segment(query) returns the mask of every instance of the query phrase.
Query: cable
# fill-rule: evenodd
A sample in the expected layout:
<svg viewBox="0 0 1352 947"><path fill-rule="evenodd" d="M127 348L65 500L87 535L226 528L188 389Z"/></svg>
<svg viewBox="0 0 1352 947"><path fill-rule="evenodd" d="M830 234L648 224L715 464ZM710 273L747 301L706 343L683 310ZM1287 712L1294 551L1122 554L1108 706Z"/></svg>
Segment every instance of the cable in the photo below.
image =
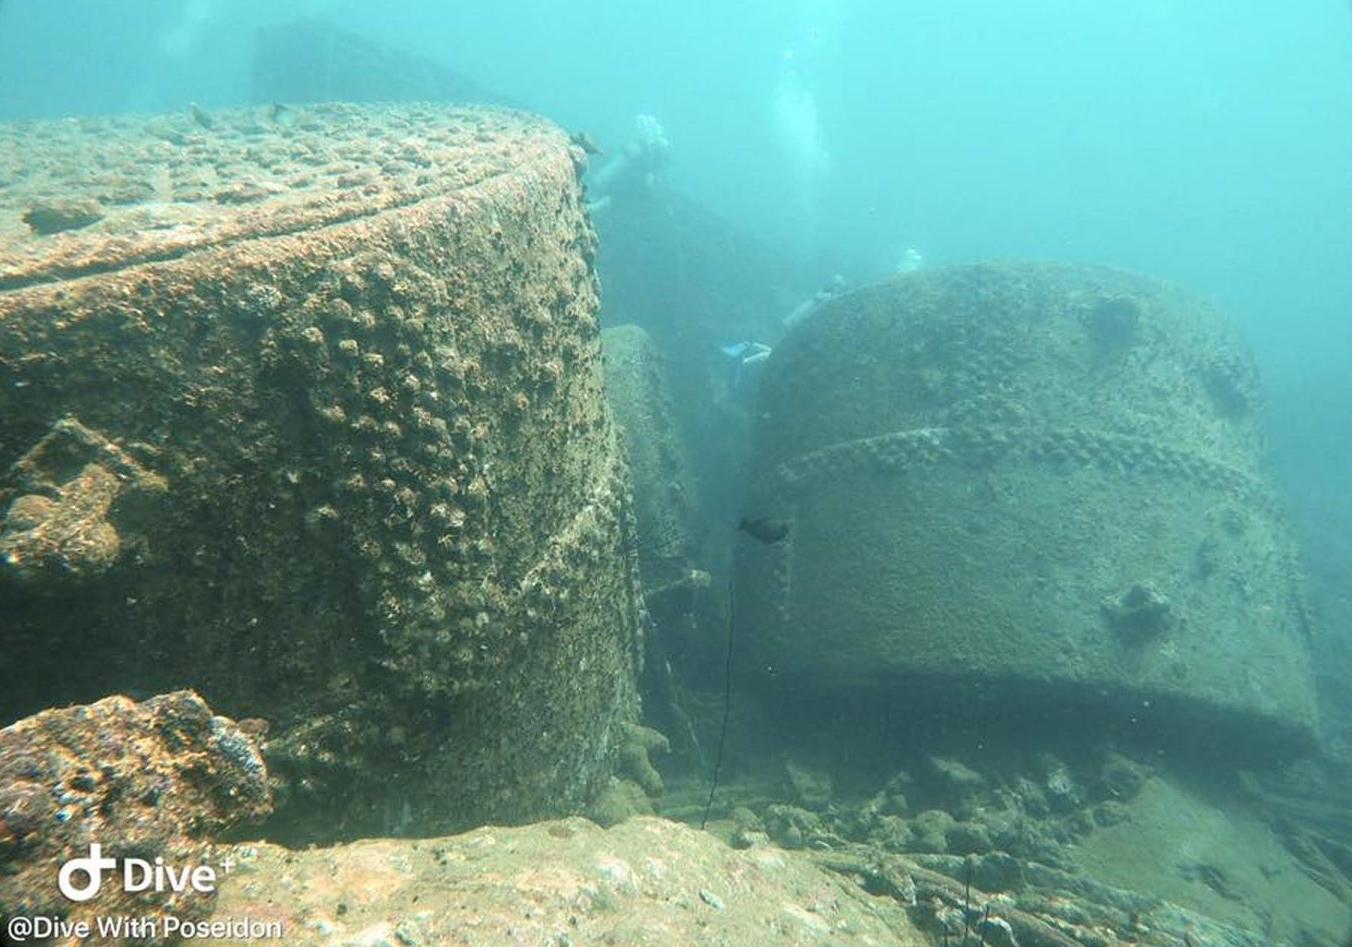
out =
<svg viewBox="0 0 1352 947"><path fill-rule="evenodd" d="M732 697L732 670L733 640L735 625L735 603L733 578L728 579L728 609L729 619L726 654L724 706L722 722L711 785L700 826L701 830L705 829L718 786L730 716Z"/></svg>

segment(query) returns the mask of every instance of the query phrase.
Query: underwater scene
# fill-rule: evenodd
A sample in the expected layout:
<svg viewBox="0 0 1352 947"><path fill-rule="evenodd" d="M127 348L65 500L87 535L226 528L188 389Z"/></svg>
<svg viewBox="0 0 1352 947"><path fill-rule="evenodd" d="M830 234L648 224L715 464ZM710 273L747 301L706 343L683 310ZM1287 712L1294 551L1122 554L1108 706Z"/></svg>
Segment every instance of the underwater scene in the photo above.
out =
<svg viewBox="0 0 1352 947"><path fill-rule="evenodd" d="M1344 0L1293 3L849 0L370 2L354 0L0 0L0 946L288 944L341 947L673 945L927 947L1352 947L1352 7Z"/></svg>

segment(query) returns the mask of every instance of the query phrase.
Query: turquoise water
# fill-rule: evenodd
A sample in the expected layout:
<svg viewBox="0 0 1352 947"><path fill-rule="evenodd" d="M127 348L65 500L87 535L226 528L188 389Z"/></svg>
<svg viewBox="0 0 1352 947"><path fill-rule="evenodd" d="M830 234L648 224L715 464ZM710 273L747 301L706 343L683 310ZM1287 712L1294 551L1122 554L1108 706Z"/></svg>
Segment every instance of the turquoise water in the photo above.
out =
<svg viewBox="0 0 1352 947"><path fill-rule="evenodd" d="M612 143L626 139L635 114L655 114L673 141L669 183L827 274L840 270L858 282L891 270L909 246L933 262L1012 256L1109 262L1183 282L1220 300L1243 326L1262 356L1283 431L1301 422L1289 405L1320 404L1327 450L1349 441L1338 380L1352 342L1345 311L1352 287L1346 264L1352 127L1348 8L1338 0L1236 9L1219 1L1091 6L1069 2L923 4L813 0L711 4L509 3L491 10L409 2L378 10L362 2L155 1L127 10L95 2L51 4L11 0L0 15L0 119L250 103L255 29L309 14L455 69L496 93Z"/></svg>

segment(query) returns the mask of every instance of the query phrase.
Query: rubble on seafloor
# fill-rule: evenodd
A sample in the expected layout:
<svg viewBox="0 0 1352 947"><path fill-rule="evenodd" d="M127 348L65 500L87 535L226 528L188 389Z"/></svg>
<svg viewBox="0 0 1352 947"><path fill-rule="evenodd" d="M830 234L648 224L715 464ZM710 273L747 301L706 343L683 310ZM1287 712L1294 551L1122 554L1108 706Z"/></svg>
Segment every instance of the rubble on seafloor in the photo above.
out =
<svg viewBox="0 0 1352 947"><path fill-rule="evenodd" d="M362 840L327 848L291 849L261 840L211 845L229 828L269 812L267 776L257 744L263 724L216 717L198 696L184 690L137 703L123 696L40 714L0 731L0 915L85 916L58 899L54 883L60 864L100 842L105 857L222 866L215 895L131 895L109 888L90 909L104 916L147 917L195 926L220 944L255 942L372 947L433 944L836 944L845 941L887 947L963 942L1016 947L1253 947L1326 941L1266 930L1119 877L1091 860L1120 831L1149 840L1170 826L1155 824L1161 807L1194 824L1202 821L1167 775L1113 751L1087 761L1040 753L1019 781L958 755L928 755L858 805L849 804L814 760L786 760L786 785L803 790L801 798L735 809L707 833L673 820L641 814L608 827L577 817L513 827L484 827L446 838ZM1226 880L1243 897L1245 880L1205 847L1203 824L1181 843L1212 868L1200 884ZM98 938L87 943L174 944L163 923L148 937ZM1267 865L1274 857L1232 821L1237 841ZM631 745L660 751L659 734L634 727Z"/></svg>
<svg viewBox="0 0 1352 947"><path fill-rule="evenodd" d="M742 850L774 845L854 878L870 891L908 904L912 921L941 942L975 942L1089 947L1114 944L1341 947L1340 933L1352 923L1352 904L1330 858L1314 863L1268 811L1225 775L1206 776L1104 746L1091 751L959 751L915 754L884 779L852 778L824 756L801 750L783 753L779 780L765 759L753 766L758 778L735 780L723 787L712 831ZM701 789L671 782L663 811L670 817L698 820L706 799Z"/></svg>
<svg viewBox="0 0 1352 947"><path fill-rule="evenodd" d="M869 845L845 843L831 849L790 851L765 843L732 850L715 836L669 820L644 815L606 829L576 817L512 828L488 827L451 837L416 840L370 840L298 852L265 843L235 846L231 854L238 867L223 887L215 918L223 924L245 919L293 944L374 947L450 943L469 945L694 944L754 945L855 943L889 947L961 942L1024 947L1109 947L1123 943L1155 947L1267 947L1282 941L1223 923L1165 900L1090 881L1079 874L1027 863L1010 889L1012 856L904 856Z"/></svg>
<svg viewBox="0 0 1352 947"><path fill-rule="evenodd" d="M197 694L181 690L137 702L125 696L111 696L92 704L45 711L0 730L0 919L58 917L69 923L93 923L98 916L147 918L164 931L163 922L189 923L209 917L215 899L204 884L177 891L154 883L140 891L143 872L170 865L177 874L216 864L211 839L232 826L260 821L271 811L268 775L256 741L263 728L261 721L236 722L215 714ZM72 859L108 859L116 864L66 874L67 892L61 890L62 867ZM147 867L134 869L132 884L119 884L133 858ZM96 937L87 944L122 943L125 939ZM173 942L155 936L136 940L143 945Z"/></svg>

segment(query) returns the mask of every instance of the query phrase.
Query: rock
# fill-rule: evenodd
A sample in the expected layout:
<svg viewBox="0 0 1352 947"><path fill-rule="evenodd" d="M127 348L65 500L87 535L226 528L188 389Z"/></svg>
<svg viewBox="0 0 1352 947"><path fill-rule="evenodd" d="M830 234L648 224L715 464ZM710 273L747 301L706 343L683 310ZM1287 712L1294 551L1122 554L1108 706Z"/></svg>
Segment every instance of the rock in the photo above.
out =
<svg viewBox="0 0 1352 947"><path fill-rule="evenodd" d="M910 823L915 836L915 847L921 851L943 853L948 851L947 833L954 825L956 820L945 810L932 809L918 813Z"/></svg>
<svg viewBox="0 0 1352 947"><path fill-rule="evenodd" d="M225 879L216 911L219 917L268 917L282 923L288 947L357 942L403 944L404 919L418 919L416 934L424 944L498 945L503 944L724 944L734 947L854 943L888 947L918 947L925 942L899 903L867 894L852 880L814 865L809 855L765 847L736 852L711 835L665 820L643 816L606 830L577 818L513 828L484 828L453 837L417 840L370 840L318 850L293 851L262 843L250 874ZM327 933L306 926L306 918L328 918L333 929ZM336 906L341 898L349 907L340 915ZM217 947L241 943L224 939Z"/></svg>
<svg viewBox="0 0 1352 947"><path fill-rule="evenodd" d="M1029 820L1015 812L1007 810L1001 811L997 810L984 813L981 821L989 833L993 847L1008 851L1013 850L1017 845L1023 833L1023 823Z"/></svg>
<svg viewBox="0 0 1352 947"><path fill-rule="evenodd" d="M1066 827L1075 836L1083 836L1092 832L1096 824L1096 814L1084 809L1079 809L1070 813L1066 821Z"/></svg>
<svg viewBox="0 0 1352 947"><path fill-rule="evenodd" d="M653 807L650 797L643 787L629 779L613 777L608 785L587 809L588 817L602 827L606 828L619 824L636 815L653 815Z"/></svg>
<svg viewBox="0 0 1352 947"><path fill-rule="evenodd" d="M981 943L992 945L992 947L1018 947L1018 943L1010 924L998 916L984 917L977 923L977 932L980 936Z"/></svg>
<svg viewBox="0 0 1352 947"><path fill-rule="evenodd" d="M626 723L621 726L621 731L624 735L627 742L639 745L647 752L654 752L665 754L670 753L670 743L667 737L657 730L634 723Z"/></svg>
<svg viewBox="0 0 1352 947"><path fill-rule="evenodd" d="M1017 821L1012 837L1007 834L1002 837L1003 844L1010 852L1015 852L1022 858L1045 863L1051 865L1062 866L1066 865L1066 855L1051 831L1048 823L1038 819L1024 818Z"/></svg>
<svg viewBox="0 0 1352 947"><path fill-rule="evenodd" d="M737 849L747 849L765 846L771 844L770 836L765 831L740 828L735 830L731 840L733 847Z"/></svg>
<svg viewBox="0 0 1352 947"><path fill-rule="evenodd" d="M764 822L751 809L745 806L737 806L732 811L730 816L736 828L757 831L764 829Z"/></svg>
<svg viewBox="0 0 1352 947"><path fill-rule="evenodd" d="M990 832L986 826L978 822L964 821L955 824L946 831L945 836L948 851L957 854L967 854L989 852L993 846Z"/></svg>
<svg viewBox="0 0 1352 947"><path fill-rule="evenodd" d="M972 873L973 885L985 891L1004 891L1018 888L1023 882L1024 877L1023 866L1019 859L1007 853L1001 852L992 852L972 859Z"/></svg>
<svg viewBox="0 0 1352 947"><path fill-rule="evenodd" d="M888 819L905 823L900 817L905 815L908 810L908 804L905 796L899 792L880 791L853 810L847 810L840 822L845 834L852 838L870 836ZM886 834L895 834L889 830Z"/></svg>
<svg viewBox="0 0 1352 947"><path fill-rule="evenodd" d="M813 812L793 806L777 804L768 807L764 818L767 832L776 843L787 849L793 850L801 848L812 839L821 838L827 834L825 826L820 816Z"/></svg>
<svg viewBox="0 0 1352 947"><path fill-rule="evenodd" d="M222 874L211 845L212 836L232 826L262 820L271 810L267 771L255 739L227 717L215 716L203 700L192 691L177 691L138 703L119 695L88 705L45 711L0 730L0 916L60 915L71 921L122 915L159 919L199 920L209 915L214 897L201 891L170 897L152 892L123 892L120 885L106 884L96 900L79 905L65 898L56 884L60 867L70 859L97 857L121 860L136 858L153 865L157 858L177 870L207 866ZM83 886L86 877L76 871L73 882Z"/></svg>
<svg viewBox="0 0 1352 947"><path fill-rule="evenodd" d="M650 798L658 798L664 793L664 787L662 777L651 763L649 754L653 752L669 753L670 745L666 737L658 731L632 723L621 724L622 741L618 756L619 773L628 778L641 787Z"/></svg>
<svg viewBox="0 0 1352 947"><path fill-rule="evenodd" d="M897 852L910 851L914 843L914 837L909 823L904 818L894 815L884 815L879 818L869 835L870 841L888 851Z"/></svg>
<svg viewBox="0 0 1352 947"><path fill-rule="evenodd" d="M1062 761L1051 753L1040 753L1038 762L1043 774L1043 788L1051 809L1057 812L1064 813L1078 806L1082 797L1081 791L1068 766Z"/></svg>
<svg viewBox="0 0 1352 947"><path fill-rule="evenodd" d="M1147 768L1117 753L1109 753L1100 769L1099 780L1102 791L1110 798L1124 802L1128 801L1135 796L1151 773Z"/></svg>
<svg viewBox="0 0 1352 947"><path fill-rule="evenodd" d="M776 831L772 837L775 842L784 848L790 850L797 850L803 847L804 839L801 827L793 823L780 823L775 826Z"/></svg>
<svg viewBox="0 0 1352 947"><path fill-rule="evenodd" d="M420 947L424 942L421 932L417 923L406 919L397 924L395 930L395 936L398 942L406 947Z"/></svg>
<svg viewBox="0 0 1352 947"><path fill-rule="evenodd" d="M960 798L982 788L985 783L984 776L957 760L945 757L932 756L927 760L933 776L945 792Z"/></svg>
<svg viewBox="0 0 1352 947"><path fill-rule="evenodd" d="M730 842L735 848L746 849L770 844L770 838L764 827L763 821L750 809L744 806L739 806L732 809L731 817L735 828Z"/></svg>
<svg viewBox="0 0 1352 947"><path fill-rule="evenodd" d="M86 227L104 218L104 211L98 201L91 199L58 199L36 202L21 218L35 234L44 236Z"/></svg>
<svg viewBox="0 0 1352 947"><path fill-rule="evenodd" d="M389 923L378 923L360 931L347 942L347 947L396 947L396 942L390 927Z"/></svg>

